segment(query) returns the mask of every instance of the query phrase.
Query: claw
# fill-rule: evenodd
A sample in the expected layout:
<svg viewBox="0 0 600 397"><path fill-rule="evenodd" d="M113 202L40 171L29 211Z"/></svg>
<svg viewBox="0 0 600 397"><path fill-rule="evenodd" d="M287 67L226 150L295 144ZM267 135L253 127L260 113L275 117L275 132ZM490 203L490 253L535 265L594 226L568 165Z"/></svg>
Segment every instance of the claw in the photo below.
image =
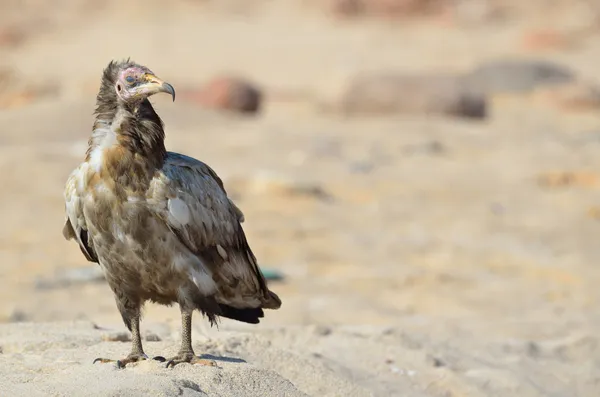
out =
<svg viewBox="0 0 600 397"><path fill-rule="evenodd" d="M96 362L105 363L114 362L115 360L103 358L96 358L93 362L94 365Z"/></svg>
<svg viewBox="0 0 600 397"><path fill-rule="evenodd" d="M96 358L93 362L94 365L96 362L105 363L110 363L115 362L118 369L122 369L126 367L127 364L144 360L148 360L148 356L145 354L139 354L141 355L133 354L135 355L130 355L124 359L118 360L102 358Z"/></svg>
<svg viewBox="0 0 600 397"><path fill-rule="evenodd" d="M216 362L212 360L201 359L196 356L178 356L180 357L175 357L169 360L166 365L166 368L174 367L179 364L184 363L188 363L194 365L198 365L218 367L217 366Z"/></svg>

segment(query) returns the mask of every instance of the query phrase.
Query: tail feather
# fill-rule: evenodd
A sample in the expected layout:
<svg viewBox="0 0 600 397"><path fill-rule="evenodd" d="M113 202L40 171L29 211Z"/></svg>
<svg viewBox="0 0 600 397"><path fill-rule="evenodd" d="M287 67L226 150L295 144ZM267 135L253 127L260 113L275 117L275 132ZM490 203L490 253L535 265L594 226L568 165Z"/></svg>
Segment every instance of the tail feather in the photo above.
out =
<svg viewBox="0 0 600 397"><path fill-rule="evenodd" d="M279 298L277 294L269 290L268 291L269 296L267 300L263 302L262 307L266 309L271 309L275 310L280 308L282 303L280 298Z"/></svg>
<svg viewBox="0 0 600 397"><path fill-rule="evenodd" d="M231 306L223 304L219 304L220 310L220 316L243 322L254 324L258 324L260 322L259 318L264 318L264 313L262 308L251 308L241 309L235 308Z"/></svg>

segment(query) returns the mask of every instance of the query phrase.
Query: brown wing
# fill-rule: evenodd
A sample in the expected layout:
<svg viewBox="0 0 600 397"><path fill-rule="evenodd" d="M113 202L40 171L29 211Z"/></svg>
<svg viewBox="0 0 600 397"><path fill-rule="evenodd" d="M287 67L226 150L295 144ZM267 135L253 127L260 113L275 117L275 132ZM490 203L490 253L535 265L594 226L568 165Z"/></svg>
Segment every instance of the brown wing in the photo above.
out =
<svg viewBox="0 0 600 397"><path fill-rule="evenodd" d="M199 257L211 270L218 289L215 297L218 302L237 308L261 307L266 308L278 308L281 304L279 298L267 288L266 283L247 241L241 225L243 214L227 196L221 180L209 166L195 159L175 153L168 153L162 172L153 179L149 190L147 200L159 217L164 220L172 231L188 249Z"/></svg>

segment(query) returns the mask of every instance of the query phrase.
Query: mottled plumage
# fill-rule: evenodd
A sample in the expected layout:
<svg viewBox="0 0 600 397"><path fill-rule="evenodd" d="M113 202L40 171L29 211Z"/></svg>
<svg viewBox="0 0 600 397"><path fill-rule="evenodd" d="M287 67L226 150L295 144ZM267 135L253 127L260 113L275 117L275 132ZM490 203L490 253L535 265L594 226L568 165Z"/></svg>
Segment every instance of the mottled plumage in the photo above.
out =
<svg viewBox="0 0 600 397"><path fill-rule="evenodd" d="M165 150L163 124L148 100L148 96L160 92L174 93L172 86L160 80L148 69L129 61L117 63L112 61L104 71L97 101L96 117L85 160L71 174L66 182L65 195L67 220L62 233L69 239L75 239L86 258L102 267L124 322L134 335L132 353L120 365L145 357L139 336L140 309L146 300L166 304L178 303L182 313L183 338L181 351L172 362L200 362L192 352L190 331L191 313L197 309L207 316L212 325L221 316L249 323L257 323L264 314L262 309L277 309L282 304L277 295L269 290L242 229L243 214L228 197L221 180L209 166L197 160Z"/></svg>

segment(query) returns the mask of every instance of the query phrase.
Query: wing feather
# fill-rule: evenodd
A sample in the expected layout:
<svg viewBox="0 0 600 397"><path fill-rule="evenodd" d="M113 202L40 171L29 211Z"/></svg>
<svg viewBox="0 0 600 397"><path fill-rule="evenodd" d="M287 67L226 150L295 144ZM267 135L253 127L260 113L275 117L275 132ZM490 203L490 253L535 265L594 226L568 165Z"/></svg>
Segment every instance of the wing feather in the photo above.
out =
<svg viewBox="0 0 600 397"><path fill-rule="evenodd" d="M72 172L67 180L64 193L66 218L63 230L63 235L67 240L76 239L80 247L81 251L88 261L98 263L98 259L91 241L88 237L87 227L85 221L81 199L81 192L83 189L83 182L86 172L87 163L83 163Z"/></svg>
<svg viewBox="0 0 600 397"><path fill-rule="evenodd" d="M265 279L247 242L246 237L241 225L244 219L243 213L228 197L222 182L215 172L206 164L190 157L169 152L160 174L153 179L147 197L147 201L157 214L187 248L209 266L218 287L216 298L219 303L226 304L239 309L251 307L278 308L281 303L278 297L267 288Z"/></svg>

